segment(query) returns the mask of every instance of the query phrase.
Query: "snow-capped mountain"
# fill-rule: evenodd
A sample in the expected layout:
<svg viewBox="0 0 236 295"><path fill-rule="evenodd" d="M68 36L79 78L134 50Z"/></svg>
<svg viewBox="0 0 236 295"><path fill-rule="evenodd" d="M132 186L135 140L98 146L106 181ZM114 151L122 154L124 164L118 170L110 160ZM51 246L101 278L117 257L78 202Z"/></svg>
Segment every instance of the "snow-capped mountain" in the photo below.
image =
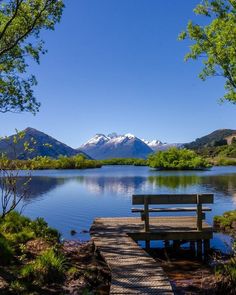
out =
<svg viewBox="0 0 236 295"><path fill-rule="evenodd" d="M145 158L154 151L144 142L132 134L118 135L115 133L107 135L101 134L97 134L87 142L80 147L79 150L85 152L90 156L95 159L121 158Z"/></svg>
<svg viewBox="0 0 236 295"><path fill-rule="evenodd" d="M154 151L156 151L160 149L164 144L159 140L154 140L150 141L143 139L141 140L146 144Z"/></svg>
<svg viewBox="0 0 236 295"><path fill-rule="evenodd" d="M78 149L91 157L95 159L123 158L147 158L149 154L150 154L159 150L165 150L173 146L178 147L182 144L172 144L164 143L159 140L155 140L149 141L144 139L140 139L134 135L129 133L124 135L117 135L116 133L112 133L108 135L101 134L97 134Z"/></svg>
<svg viewBox="0 0 236 295"><path fill-rule="evenodd" d="M142 141L144 142L155 152L157 151L166 150L172 147L176 147L179 148L183 145L179 143L164 143L159 140L153 140L151 141L145 140Z"/></svg>

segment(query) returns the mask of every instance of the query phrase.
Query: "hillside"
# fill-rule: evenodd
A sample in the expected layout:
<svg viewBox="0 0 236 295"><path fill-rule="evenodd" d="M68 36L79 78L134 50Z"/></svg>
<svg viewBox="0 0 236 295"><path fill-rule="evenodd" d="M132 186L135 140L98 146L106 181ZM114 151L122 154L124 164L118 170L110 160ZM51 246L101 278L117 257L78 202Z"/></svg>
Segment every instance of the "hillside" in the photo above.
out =
<svg viewBox="0 0 236 295"><path fill-rule="evenodd" d="M33 158L37 156L48 156L54 158L56 158L61 155L68 156L68 157L73 156L77 154L83 154L87 156L86 154L80 151L74 149L61 142L46 134L33 128L28 127L24 131L25 135L24 138L20 139L16 145L13 145L14 135L10 136L6 139L2 139L0 142L0 153L6 153L7 156L12 159L16 158L21 159L26 159ZM26 152L24 146L25 141L29 143L29 147L33 150ZM15 152L14 150L15 147Z"/></svg>
<svg viewBox="0 0 236 295"><path fill-rule="evenodd" d="M217 146L230 144L234 136L235 136L236 139L236 130L228 129L220 129L200 138L197 138L195 141L185 144L185 147L191 149L200 149L204 147L213 147Z"/></svg>

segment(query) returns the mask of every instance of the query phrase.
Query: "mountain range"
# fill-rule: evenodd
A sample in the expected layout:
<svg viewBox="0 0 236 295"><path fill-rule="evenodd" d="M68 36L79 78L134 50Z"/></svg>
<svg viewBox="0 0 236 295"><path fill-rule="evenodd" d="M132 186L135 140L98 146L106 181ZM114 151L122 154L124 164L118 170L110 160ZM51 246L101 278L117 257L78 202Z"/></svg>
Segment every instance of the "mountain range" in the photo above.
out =
<svg viewBox="0 0 236 295"><path fill-rule="evenodd" d="M221 145L222 144L231 144L232 140L236 140L236 130L228 129L223 129L217 130L192 142L184 144L176 143L172 144L164 143L157 139L149 141L139 138L132 134L119 135L115 133L112 133L108 135L101 134L97 134L79 148L75 149L36 129L28 127L24 131L25 136L14 146L14 135L4 138L0 140L0 153L5 153L10 158L16 158L23 159L32 158L38 156L48 156L56 159L60 155L62 155L70 157L78 154L82 154L88 158L97 159L122 158L147 158L148 155L159 150L165 150L171 147L185 147L191 149L198 149L204 147ZM30 143L30 149L32 146L32 150L25 151L24 143L26 142Z"/></svg>
<svg viewBox="0 0 236 295"><path fill-rule="evenodd" d="M24 137L18 140L18 142L14 145L14 138L16 134L0 140L0 153L5 153L8 158L12 159L16 158L21 159L28 159L33 158L37 156L46 156L56 158L61 155L68 156L68 157L73 156L79 154L83 154L87 157L90 157L81 151L72 148L67 145L44 133L33 128L28 127L24 131ZM25 147L25 142L29 142L29 148L26 152Z"/></svg>
<svg viewBox="0 0 236 295"><path fill-rule="evenodd" d="M163 143L159 140L148 141L143 139L139 139L139 138L132 134L118 135L115 133L107 135L101 134L97 134L84 144L78 149L89 155L95 159L123 158L147 158L148 155L158 150L168 149L171 146L175 146L179 144L167 144Z"/></svg>

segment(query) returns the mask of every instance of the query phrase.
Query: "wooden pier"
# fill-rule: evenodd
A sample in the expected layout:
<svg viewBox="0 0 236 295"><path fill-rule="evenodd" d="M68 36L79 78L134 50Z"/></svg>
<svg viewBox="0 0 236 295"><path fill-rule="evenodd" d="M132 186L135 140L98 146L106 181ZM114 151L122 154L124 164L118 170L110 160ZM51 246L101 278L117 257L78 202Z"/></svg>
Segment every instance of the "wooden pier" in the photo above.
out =
<svg viewBox="0 0 236 295"><path fill-rule="evenodd" d="M169 280L160 266L152 257L135 242L140 241L146 241L146 246L149 247L152 240L162 240L167 244L172 240L174 245L189 242L191 250L197 249L197 255L202 258L202 247L204 244L204 255L209 251L209 242L212 237L213 233L212 227L204 221L205 213L202 211L208 211L211 209L202 207L202 204L213 202L213 195L186 195L182 196L178 195L161 195L149 196L140 195L138 196L133 196L133 204L136 205L144 204L144 208L132 209L132 211L141 213L141 218L133 217L111 218L99 218L95 219L90 230L91 237L96 247L110 268L112 277L110 290L110 294L174 294ZM150 217L148 212L192 212L196 211L196 216L168 216ZM196 209L191 207L177 208L149 208L149 204L157 204L157 200L162 204L196 204Z"/></svg>
<svg viewBox="0 0 236 295"><path fill-rule="evenodd" d="M143 227L140 221L140 218L96 218L90 230L91 237L96 247L108 265L111 271L112 280L111 281L110 294L157 294L170 295L174 294L169 280L162 269L155 260L146 253L128 234L131 231L136 232L136 229Z"/></svg>

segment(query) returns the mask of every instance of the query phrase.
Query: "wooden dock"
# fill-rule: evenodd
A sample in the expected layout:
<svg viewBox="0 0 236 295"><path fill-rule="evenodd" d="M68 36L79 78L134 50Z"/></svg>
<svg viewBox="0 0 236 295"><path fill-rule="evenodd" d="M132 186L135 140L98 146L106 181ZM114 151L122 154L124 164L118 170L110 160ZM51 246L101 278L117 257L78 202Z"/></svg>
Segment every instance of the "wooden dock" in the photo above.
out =
<svg viewBox="0 0 236 295"><path fill-rule="evenodd" d="M202 258L202 247L204 244L204 256L207 257L213 232L212 227L205 222L205 212L211 211L211 208L201 206L204 204L212 204L214 198L213 194L192 194L178 195L161 194L157 195L132 195L132 204L140 208L132 208L132 212L141 214L141 218L130 217L120 218L99 218L95 219L90 231L91 237L100 253L110 268L112 280L111 281L110 294L174 294L170 282L162 269L155 260L139 247L136 241L146 241L146 248L150 248L150 241L155 240L163 240L166 246L173 240L173 247L177 248L183 243L189 242L191 250L195 253L195 248L199 258ZM183 212L196 213L196 216L166 216L150 217L150 213L159 213L170 212L168 213ZM181 205L175 209L168 206L173 204ZM158 205L158 208L148 207L151 205ZM187 207L183 207L184 204L191 205ZM160 207L160 205L169 205L166 207Z"/></svg>
<svg viewBox="0 0 236 295"><path fill-rule="evenodd" d="M174 294L169 280L162 269L155 260L151 257L127 234L131 229L136 231L137 227L141 226L140 218L97 218L94 222L91 228L91 237L100 253L108 265L111 271L112 280L111 281L110 294L161 294L169 295Z"/></svg>
<svg viewBox="0 0 236 295"><path fill-rule="evenodd" d="M145 232L144 225L140 218L131 217L121 218L99 218L95 219L90 231L92 240L94 241L96 247L110 268L112 277L110 290L110 294L174 294L169 280L163 270L153 258L138 245L135 241L142 240L182 240L197 241L211 238L212 234L212 228L204 221L201 233L196 228L196 217L174 217L150 217L150 233Z"/></svg>

